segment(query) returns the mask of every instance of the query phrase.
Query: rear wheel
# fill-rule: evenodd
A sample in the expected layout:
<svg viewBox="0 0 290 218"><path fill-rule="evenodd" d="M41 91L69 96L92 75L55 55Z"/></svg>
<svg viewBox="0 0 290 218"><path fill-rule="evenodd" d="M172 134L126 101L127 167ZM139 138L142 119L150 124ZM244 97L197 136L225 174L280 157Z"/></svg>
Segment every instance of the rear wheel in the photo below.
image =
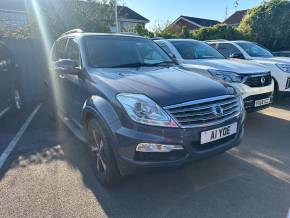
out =
<svg viewBox="0 0 290 218"><path fill-rule="evenodd" d="M93 163L93 167L97 177L100 182L104 185L112 185L116 183L120 180L121 176L118 168L116 162L113 151L111 147L111 142L109 135L103 125L100 124L97 119L94 118L89 121L88 128L88 136L89 148L92 155Z"/></svg>

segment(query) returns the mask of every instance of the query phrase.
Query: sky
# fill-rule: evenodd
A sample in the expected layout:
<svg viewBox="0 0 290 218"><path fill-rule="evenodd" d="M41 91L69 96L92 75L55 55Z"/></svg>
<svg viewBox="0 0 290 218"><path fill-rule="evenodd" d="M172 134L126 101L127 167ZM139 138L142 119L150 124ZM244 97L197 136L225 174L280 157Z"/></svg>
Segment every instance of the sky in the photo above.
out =
<svg viewBox="0 0 290 218"><path fill-rule="evenodd" d="M196 17L211 19L220 21L224 21L226 16L225 15L226 8L228 8L228 16L235 12L234 0L119 0L119 4L123 4L129 7L143 16L150 20L150 22L147 26L147 28L151 29L158 24L163 24L168 21L172 21L181 15ZM263 0L240 0L237 10L248 9L259 5Z"/></svg>

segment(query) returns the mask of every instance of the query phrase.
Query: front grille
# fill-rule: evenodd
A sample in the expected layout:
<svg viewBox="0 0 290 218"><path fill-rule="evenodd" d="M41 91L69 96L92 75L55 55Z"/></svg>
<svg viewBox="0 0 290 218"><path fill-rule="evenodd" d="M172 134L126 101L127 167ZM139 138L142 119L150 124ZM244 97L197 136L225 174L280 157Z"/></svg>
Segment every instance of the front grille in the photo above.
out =
<svg viewBox="0 0 290 218"><path fill-rule="evenodd" d="M272 81L272 77L270 73L266 73L268 74L249 75L244 83L249 86L252 87L262 87L270 85Z"/></svg>
<svg viewBox="0 0 290 218"><path fill-rule="evenodd" d="M179 124L183 128L200 127L205 126L212 125L223 122L236 116L240 111L240 103L238 98L234 96L230 95L225 95L227 96L222 96L205 99L193 101L171 106L165 107L165 108L171 115ZM216 108L219 108L219 113L217 113Z"/></svg>
<svg viewBox="0 0 290 218"><path fill-rule="evenodd" d="M290 78L288 78L287 81L285 89L289 89L290 87Z"/></svg>

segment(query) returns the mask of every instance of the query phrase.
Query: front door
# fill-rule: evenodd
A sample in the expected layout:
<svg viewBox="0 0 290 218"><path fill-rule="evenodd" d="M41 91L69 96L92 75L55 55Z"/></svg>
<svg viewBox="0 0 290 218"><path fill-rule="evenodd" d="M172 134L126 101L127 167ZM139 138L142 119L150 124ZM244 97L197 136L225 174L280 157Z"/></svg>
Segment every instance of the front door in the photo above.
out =
<svg viewBox="0 0 290 218"><path fill-rule="evenodd" d="M11 105L12 95L12 85L13 87L12 74L14 72L11 72L12 68L12 60L9 52L7 48L2 44L0 44L0 115L3 110L7 110Z"/></svg>

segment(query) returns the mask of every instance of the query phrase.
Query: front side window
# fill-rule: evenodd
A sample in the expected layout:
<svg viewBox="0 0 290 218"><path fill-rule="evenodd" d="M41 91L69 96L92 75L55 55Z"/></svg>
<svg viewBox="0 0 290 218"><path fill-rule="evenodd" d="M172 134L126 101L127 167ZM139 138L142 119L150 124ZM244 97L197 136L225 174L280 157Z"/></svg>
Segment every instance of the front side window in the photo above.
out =
<svg viewBox="0 0 290 218"><path fill-rule="evenodd" d="M172 43L175 47L182 57L184 59L190 59L188 60L195 59L224 59L225 57L221 54L218 51L207 44L202 42L194 41L173 41Z"/></svg>
<svg viewBox="0 0 290 218"><path fill-rule="evenodd" d="M239 42L237 43L249 56L254 57L258 57L269 58L274 56L266 49L262 47L257 44L248 42Z"/></svg>
<svg viewBox="0 0 290 218"><path fill-rule="evenodd" d="M85 41L87 57L89 62L90 66L98 68L126 67L143 66L151 66L164 63L173 63L170 57L156 44L151 40L135 37L127 37L105 36L88 36Z"/></svg>

